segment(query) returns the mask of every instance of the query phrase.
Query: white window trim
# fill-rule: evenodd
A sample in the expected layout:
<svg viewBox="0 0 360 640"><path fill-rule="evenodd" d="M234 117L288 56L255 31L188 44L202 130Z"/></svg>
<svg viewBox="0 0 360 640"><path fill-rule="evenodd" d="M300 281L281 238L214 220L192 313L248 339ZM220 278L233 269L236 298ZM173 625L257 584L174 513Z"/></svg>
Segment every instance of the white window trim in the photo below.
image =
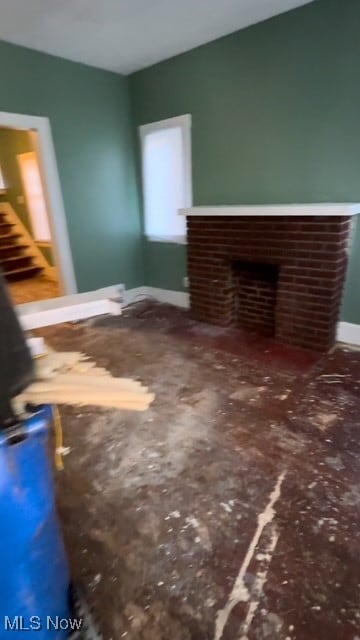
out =
<svg viewBox="0 0 360 640"><path fill-rule="evenodd" d="M161 236L157 235L145 234L148 241L152 242L169 243L184 245L187 244L187 236L182 236L184 235L178 236L174 236L170 235L166 236L161 235Z"/></svg>
<svg viewBox="0 0 360 640"><path fill-rule="evenodd" d="M168 128L180 127L183 133L184 147L184 156L185 196L188 203L187 207L192 207L192 160L191 137L192 119L191 114L186 114L177 116L139 126L140 142L141 140L142 176L143 174L143 159L142 148L143 138L150 133ZM170 235L162 236L155 236L145 233L146 239L151 242L160 242L178 244L182 245L187 244L187 236L174 236ZM178 215L182 215L181 214L179 208Z"/></svg>

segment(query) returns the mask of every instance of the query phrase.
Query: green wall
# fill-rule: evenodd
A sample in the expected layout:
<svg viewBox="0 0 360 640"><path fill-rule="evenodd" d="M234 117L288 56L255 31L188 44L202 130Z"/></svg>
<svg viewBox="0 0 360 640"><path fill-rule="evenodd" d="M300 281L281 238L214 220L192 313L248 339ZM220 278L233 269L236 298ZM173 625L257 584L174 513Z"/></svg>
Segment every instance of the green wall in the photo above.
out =
<svg viewBox="0 0 360 640"><path fill-rule="evenodd" d="M51 124L61 183L78 288L83 291L122 282L131 287L143 284L143 274L140 226L135 178L128 84L128 79L118 75L36 52L31 50L0 42L0 111L12 112L48 117Z"/></svg>
<svg viewBox="0 0 360 640"><path fill-rule="evenodd" d="M195 205L254 203L278 203L336 201L360 201L360 0L317 0L312 4L208 44L132 75L130 81L134 125L138 125L185 113L192 114L193 183ZM185 247L146 242L145 265L147 284L178 290L182 290L182 280L186 272ZM360 224L353 249L347 284L343 313L343 320L360 324L360 297L358 284L360 272Z"/></svg>

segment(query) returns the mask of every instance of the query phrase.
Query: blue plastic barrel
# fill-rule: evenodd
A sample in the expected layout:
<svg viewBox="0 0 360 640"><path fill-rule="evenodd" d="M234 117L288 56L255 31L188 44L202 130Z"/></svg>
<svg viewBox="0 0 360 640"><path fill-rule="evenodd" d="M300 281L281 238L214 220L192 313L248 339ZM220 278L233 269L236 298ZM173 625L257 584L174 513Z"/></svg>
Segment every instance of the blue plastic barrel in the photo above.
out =
<svg viewBox="0 0 360 640"><path fill-rule="evenodd" d="M0 429L0 640L11 640L12 637L43 640L60 640L69 636L70 615L69 604L69 570L55 506L53 477L49 457L48 440L51 411L50 407L42 407L24 423L25 439L11 445Z"/></svg>

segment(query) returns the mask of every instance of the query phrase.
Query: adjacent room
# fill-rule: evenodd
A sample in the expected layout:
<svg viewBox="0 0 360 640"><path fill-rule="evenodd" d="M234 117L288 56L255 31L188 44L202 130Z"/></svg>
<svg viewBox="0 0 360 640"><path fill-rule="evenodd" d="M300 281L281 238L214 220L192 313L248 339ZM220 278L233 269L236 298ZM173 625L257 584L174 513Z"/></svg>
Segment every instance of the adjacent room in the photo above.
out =
<svg viewBox="0 0 360 640"><path fill-rule="evenodd" d="M0 640L15 630L35 640L360 640L360 87L360 0L135 0L76 0L52 3L41 0L0 0L0 269L1 438L0 515L6 525L1 538Z"/></svg>
<svg viewBox="0 0 360 640"><path fill-rule="evenodd" d="M0 250L0 262L1 268L9 284L11 294L16 304L51 298L60 295L59 280L54 261L48 211L42 183L41 171L38 156L37 133L30 130L0 127L0 169L1 173L0 210L1 221Z"/></svg>

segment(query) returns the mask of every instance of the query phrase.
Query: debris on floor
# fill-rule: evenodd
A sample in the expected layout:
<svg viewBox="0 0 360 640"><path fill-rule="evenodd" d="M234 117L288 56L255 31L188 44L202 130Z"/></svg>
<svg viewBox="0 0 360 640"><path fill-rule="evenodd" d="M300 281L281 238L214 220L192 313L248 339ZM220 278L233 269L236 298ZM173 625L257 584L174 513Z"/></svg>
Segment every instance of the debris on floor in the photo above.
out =
<svg viewBox="0 0 360 640"><path fill-rule="evenodd" d="M146 411L154 399L154 394L148 392L148 388L132 378L114 378L105 368L97 367L85 354L78 352L61 352L49 351L35 360L35 381L24 390L17 398L18 403L47 404L92 405L111 408L138 411Z"/></svg>
<svg viewBox="0 0 360 640"><path fill-rule="evenodd" d="M217 328L216 338L209 340L210 329L191 320L186 312L165 305L140 303L124 311L124 315L42 329L41 333L54 350L83 352L114 377L130 377L149 382L156 397L147 412L139 413L89 407L64 406L61 410L65 441L70 450L63 473L57 475L58 502L73 575L87 586L90 599L106 640L211 640L221 635L222 640L356 640L360 635L359 584L360 508L360 352L338 348L334 353L312 359L308 354L279 347L264 355L254 336L244 344L242 335Z"/></svg>

